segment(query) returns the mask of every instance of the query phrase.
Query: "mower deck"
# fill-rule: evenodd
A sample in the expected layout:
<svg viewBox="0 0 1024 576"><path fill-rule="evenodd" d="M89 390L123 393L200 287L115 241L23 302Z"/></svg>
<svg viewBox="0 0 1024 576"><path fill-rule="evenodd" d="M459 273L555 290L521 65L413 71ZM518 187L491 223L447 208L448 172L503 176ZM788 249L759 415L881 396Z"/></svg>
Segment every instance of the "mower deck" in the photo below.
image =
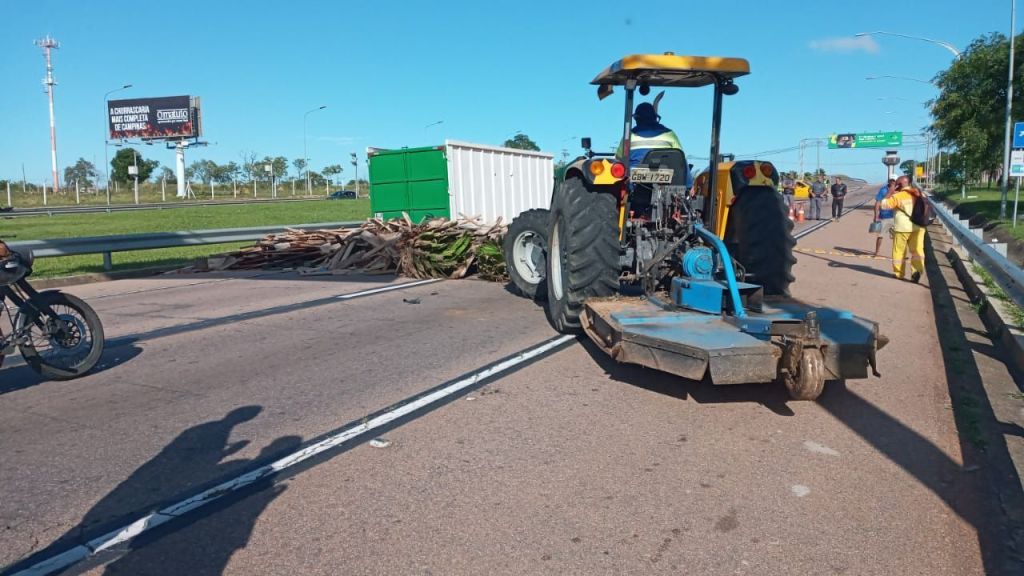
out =
<svg viewBox="0 0 1024 576"><path fill-rule="evenodd" d="M658 298L619 297L587 300L581 321L588 336L613 358L621 362L637 364L700 381L707 373L714 384L732 384L773 382L780 376L784 334L801 330L808 312L815 312L819 324L826 380L866 378L876 350L888 341L878 335L876 324L843 311L808 306L794 301L764 303L761 311L739 318L699 313L665 305Z"/></svg>

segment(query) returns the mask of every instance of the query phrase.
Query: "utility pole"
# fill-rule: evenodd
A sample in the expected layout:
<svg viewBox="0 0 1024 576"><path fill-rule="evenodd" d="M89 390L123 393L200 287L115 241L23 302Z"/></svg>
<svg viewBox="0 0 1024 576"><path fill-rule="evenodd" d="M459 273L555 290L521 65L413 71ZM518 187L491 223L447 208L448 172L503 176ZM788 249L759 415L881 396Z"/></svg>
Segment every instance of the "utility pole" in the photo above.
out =
<svg viewBox="0 0 1024 576"><path fill-rule="evenodd" d="M59 49L59 42L47 35L45 38L34 41L35 45L41 47L43 50L46 63L46 76L43 81L49 101L49 114L51 149L51 163L53 186L53 191L57 193L59 186L57 167L55 127L54 104L53 88L56 84L53 75L52 55L51 54L53 49Z"/></svg>
<svg viewBox="0 0 1024 576"><path fill-rule="evenodd" d="M1015 0L1011 0L1011 9L1009 39L1009 61L1006 112L1004 142L1004 151L1003 174L1001 181L1000 206L1000 219L1005 219L1008 190L1012 135L1012 113L1014 66L1015 26Z"/></svg>

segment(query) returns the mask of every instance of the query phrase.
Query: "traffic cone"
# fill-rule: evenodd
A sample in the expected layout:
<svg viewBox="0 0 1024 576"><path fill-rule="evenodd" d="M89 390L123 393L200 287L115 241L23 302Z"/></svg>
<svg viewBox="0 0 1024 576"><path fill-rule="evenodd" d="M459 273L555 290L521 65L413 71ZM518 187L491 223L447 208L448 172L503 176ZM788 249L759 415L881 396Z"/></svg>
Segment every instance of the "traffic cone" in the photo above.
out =
<svg viewBox="0 0 1024 576"><path fill-rule="evenodd" d="M802 204L801 204L798 209L796 213L796 222L803 222L805 219L805 214L804 209Z"/></svg>
<svg viewBox="0 0 1024 576"><path fill-rule="evenodd" d="M789 208L788 213L788 217L791 221L795 221L795 217L794 210L792 205L790 205Z"/></svg>

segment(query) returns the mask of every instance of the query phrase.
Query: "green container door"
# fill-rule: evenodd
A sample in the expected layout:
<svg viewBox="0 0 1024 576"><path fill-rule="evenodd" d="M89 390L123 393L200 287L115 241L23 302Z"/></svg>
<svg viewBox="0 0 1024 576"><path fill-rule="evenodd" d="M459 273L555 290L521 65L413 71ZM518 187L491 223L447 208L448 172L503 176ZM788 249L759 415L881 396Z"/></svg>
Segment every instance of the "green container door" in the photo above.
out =
<svg viewBox="0 0 1024 576"><path fill-rule="evenodd" d="M417 223L425 218L439 217L450 218L448 187L447 162L443 148L430 147L374 152L369 158L371 211L385 218L400 217L402 211L408 212L413 221Z"/></svg>

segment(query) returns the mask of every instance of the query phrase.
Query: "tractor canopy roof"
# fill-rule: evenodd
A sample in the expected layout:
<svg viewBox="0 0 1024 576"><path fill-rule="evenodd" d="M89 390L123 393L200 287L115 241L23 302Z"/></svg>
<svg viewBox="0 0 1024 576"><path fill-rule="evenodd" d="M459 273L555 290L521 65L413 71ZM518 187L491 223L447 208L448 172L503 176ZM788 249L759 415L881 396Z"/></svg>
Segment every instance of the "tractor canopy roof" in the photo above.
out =
<svg viewBox="0 0 1024 576"><path fill-rule="evenodd" d="M748 61L741 58L682 56L671 53L628 55L615 62L596 76L591 83L600 86L599 97L603 98L612 92L612 86L625 85L628 80L636 80L638 84L654 87L700 87L714 84L716 77L730 79L749 74L750 70Z"/></svg>

